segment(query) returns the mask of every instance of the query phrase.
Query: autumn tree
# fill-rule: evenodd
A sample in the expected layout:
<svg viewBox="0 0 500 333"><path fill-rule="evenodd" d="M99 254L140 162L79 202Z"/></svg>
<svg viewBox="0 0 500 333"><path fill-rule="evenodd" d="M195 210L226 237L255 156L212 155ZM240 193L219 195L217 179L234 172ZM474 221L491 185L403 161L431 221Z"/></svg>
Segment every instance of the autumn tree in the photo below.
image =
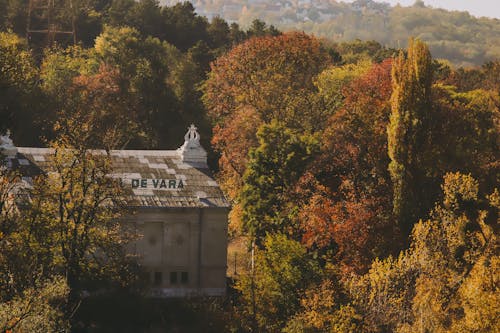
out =
<svg viewBox="0 0 500 333"><path fill-rule="evenodd" d="M481 332L491 331L498 326L498 318L492 311L500 297L497 289L498 283L495 272L498 268L498 241L493 227L498 224L498 208L495 203L498 198L498 189L491 196L486 197L479 192L479 183L469 175L450 173L444 177L443 191L444 195L443 203L434 209L430 220L418 222L413 231L412 252L419 270L419 275L415 285L416 291L412 307L414 320L411 324L405 325L401 332L421 331L448 332L463 332L475 330ZM480 324L471 319L482 317ZM469 304L483 304L477 308ZM471 293L471 289L477 292ZM465 316L459 315L464 312Z"/></svg>
<svg viewBox="0 0 500 333"><path fill-rule="evenodd" d="M428 168L429 175L436 179L441 178L447 172L451 170L470 173L479 181L482 191L492 191L497 184L500 155L499 139L500 135L500 97L497 92L489 90L479 89L464 92L460 92L458 87L439 84L433 87L435 113L431 131L432 135L432 153L425 162L426 166L432 164L434 168Z"/></svg>
<svg viewBox="0 0 500 333"><path fill-rule="evenodd" d="M388 137L388 152L390 159L389 169L393 186L393 208L394 214L403 231L408 233L416 219L421 216L430 205L427 198L422 192L425 187L425 166L421 163L429 134L428 130L432 112L431 97L432 71L432 61L430 53L426 45L418 40L410 40L407 57L401 52L393 64L392 78L393 92L391 98L391 112L390 121L387 129Z"/></svg>
<svg viewBox="0 0 500 333"><path fill-rule="evenodd" d="M312 286L305 291L300 300L301 310L290 319L283 331L287 333L323 332L340 333L350 333L359 332L360 329L359 324L361 317L351 305L346 305L342 304L342 294L339 288L333 281L326 279L320 283Z"/></svg>
<svg viewBox="0 0 500 333"><path fill-rule="evenodd" d="M314 186L302 186L301 194L304 198L301 205L299 217L303 234L302 240L309 250L313 251L340 265L345 272L365 273L374 258L398 252L401 238L391 219L391 195L390 178L387 169L387 140L386 131L390 107L391 81L391 59L379 64L367 65L363 63L356 66L350 65L323 72L318 78L322 87L321 94L326 93L329 88L328 83L339 87L341 93L333 92L338 103L329 119L329 125L325 130L321 138L321 150L300 183Z"/></svg>
<svg viewBox="0 0 500 333"><path fill-rule="evenodd" d="M26 131L26 137L22 137L22 142L28 142L33 138L29 135L31 123L25 121L25 117L31 117L30 112L34 112L30 108L36 101L37 91L35 84L38 73L33 56L28 49L26 40L23 39L12 33L4 32L0 32L0 130L2 132L8 128L17 132L22 131Z"/></svg>
<svg viewBox="0 0 500 333"><path fill-rule="evenodd" d="M49 261L42 259L43 246L29 242L28 235L36 231L31 229L31 220L19 208L20 201L27 198L26 188L27 184L15 170L10 169L3 163L4 157L0 152L1 163L0 168L0 331L20 331L41 332L62 330L67 328L69 322L64 317L64 311L67 300L68 289L65 279L59 274L51 274L45 264Z"/></svg>
<svg viewBox="0 0 500 333"><path fill-rule="evenodd" d="M360 331L367 332L379 332L383 331L392 332L397 332L397 328L404 323L412 321L412 301L415 294L415 284L418 274L411 257L404 252L396 257L389 257L383 260L375 259L367 273L361 276L354 276L345 282L347 291L349 290L350 305L359 313L363 314L363 317L359 324Z"/></svg>
<svg viewBox="0 0 500 333"><path fill-rule="evenodd" d="M41 80L41 87L45 94L49 95L51 99L59 102L67 97L65 93L65 89L72 84L74 78L81 75L91 75L97 73L100 65L94 49L86 49L79 46L72 46L64 49L58 47L46 50L44 56L43 60L40 66L41 70L40 76Z"/></svg>
<svg viewBox="0 0 500 333"><path fill-rule="evenodd" d="M11 298L0 298L0 329L5 332L22 332L26 331L33 332L62 331L67 330L69 326L69 322L65 319L63 311L66 301L68 290L64 278L59 276L59 277L42 282L36 281L33 286L25 289Z"/></svg>
<svg viewBox="0 0 500 333"><path fill-rule="evenodd" d="M498 189L488 196L480 193L478 182L471 176L458 173L449 173L444 177L443 190L443 202L435 206L429 220L417 222L412 232L410 249L401 253L397 259L376 260L367 274L350 282L352 304L364 314L363 324L366 331L388 330L398 332L488 332L498 325L498 319L493 310L499 298L497 273L498 267L498 240L494 229L498 222Z"/></svg>
<svg viewBox="0 0 500 333"><path fill-rule="evenodd" d="M342 107L346 96L350 94L350 89L346 89L349 83L354 79L366 73L371 68L372 64L369 60L365 60L355 64L351 64L327 68L319 74L315 80L315 85L318 87L319 93L325 100L326 107L336 111Z"/></svg>
<svg viewBox="0 0 500 333"><path fill-rule="evenodd" d="M31 222L30 229L37 231L28 235L27 241L42 247L44 256L49 259L47 268L51 271L62 273L70 289L69 297L70 305L66 310L70 313L77 304L83 290L90 291L102 281L109 285L125 286L134 281L135 275L133 264L125 254L125 245L133 238L133 234L123 228L119 220L126 210L120 194L121 188L117 180L109 176L112 172L108 152L88 149L85 142L72 137L62 136L50 146L53 152L48 162L51 172L36 179L30 194L31 200L26 214Z"/></svg>
<svg viewBox="0 0 500 333"><path fill-rule="evenodd" d="M213 132L214 148L220 153L221 185L233 200L237 198L243 184L242 179L248 160L248 153L252 147L257 147L256 129L262 125L276 119L289 127L302 132L306 131L313 132L325 126L324 108L314 95L317 90L312 79L328 65L328 55L318 39L299 33L291 33L273 37L271 36L251 39L233 48L229 53L218 58L212 65L212 69L204 86L204 101L209 117L215 125ZM304 112L309 114L304 118Z"/></svg>
<svg viewBox="0 0 500 333"><path fill-rule="evenodd" d="M121 86L121 77L118 71L103 64L96 75L81 75L75 78L68 89L68 98L62 105L58 113L59 119L55 127L55 133L70 138L71 142L81 141L87 147L110 149L118 149L124 147L132 140L139 141L147 135L140 128L137 101L134 96L128 96Z"/></svg>

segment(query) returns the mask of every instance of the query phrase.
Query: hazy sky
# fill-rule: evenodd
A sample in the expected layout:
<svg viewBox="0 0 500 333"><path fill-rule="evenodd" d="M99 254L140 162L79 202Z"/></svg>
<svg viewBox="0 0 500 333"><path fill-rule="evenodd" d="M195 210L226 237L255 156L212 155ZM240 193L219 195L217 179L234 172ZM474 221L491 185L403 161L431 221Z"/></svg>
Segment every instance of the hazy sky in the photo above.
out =
<svg viewBox="0 0 500 333"><path fill-rule="evenodd" d="M485 16L489 17L500 18L500 0L424 0L424 4L437 8L442 8L450 10L454 10L467 11L472 15L477 16ZM413 4L416 0L374 0L380 2L386 2L392 5L399 3L403 6L409 6ZM351 2L354 0L342 0L347 2Z"/></svg>

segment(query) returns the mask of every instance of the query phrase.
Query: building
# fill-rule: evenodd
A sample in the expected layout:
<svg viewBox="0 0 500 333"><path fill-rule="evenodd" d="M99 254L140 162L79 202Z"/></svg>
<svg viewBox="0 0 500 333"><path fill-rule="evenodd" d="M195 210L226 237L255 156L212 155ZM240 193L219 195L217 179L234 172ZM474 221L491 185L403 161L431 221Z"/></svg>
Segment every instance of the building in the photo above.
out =
<svg viewBox="0 0 500 333"><path fill-rule="evenodd" d="M111 177L121 178L126 202L136 213L126 217L123 222L135 229L140 236L138 240L129 246L128 250L137 255L139 262L149 274L153 295L161 297L179 297L195 295L220 296L225 294L226 284L227 244L227 220L229 205L218 185L208 169L206 152L200 144L200 136L192 124L185 136L184 144L178 150L116 150L110 152L113 173ZM37 148L15 147L8 136L0 137L0 149L7 158L7 166L20 170L23 175L23 182L29 184L34 176L50 170L50 156L54 151L49 148Z"/></svg>

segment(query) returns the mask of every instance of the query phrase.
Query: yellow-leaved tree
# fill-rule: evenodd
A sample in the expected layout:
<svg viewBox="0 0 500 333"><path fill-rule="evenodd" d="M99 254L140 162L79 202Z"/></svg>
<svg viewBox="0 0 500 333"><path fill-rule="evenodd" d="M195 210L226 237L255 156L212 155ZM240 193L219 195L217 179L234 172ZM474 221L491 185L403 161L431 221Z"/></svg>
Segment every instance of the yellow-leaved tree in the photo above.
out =
<svg viewBox="0 0 500 333"><path fill-rule="evenodd" d="M410 249L401 253L398 259L376 260L368 273L349 284L353 306L363 313L363 331L374 332L385 330L403 333L416 332L493 332L500 326L498 305L500 301L499 282L499 264L498 239L495 229L498 225L499 201L499 194L497 189L490 195L481 195L478 182L471 176L458 173L448 173L444 178L443 190L444 198L443 202L435 207L429 220L417 223L413 229Z"/></svg>
<svg viewBox="0 0 500 333"><path fill-rule="evenodd" d="M125 245L134 238L133 233L128 232L119 221L126 211L125 206L122 201L121 188L118 180L110 176L112 172L109 151L88 149L85 145L72 142L63 136L51 144L53 151L49 161L50 172L37 178L30 193L29 219L37 232L30 235L30 242L41 247L37 252L47 260L47 264L53 272L64 275L70 290L70 302L79 300L83 291L90 291L96 287L103 287L97 282L105 282L108 287L113 281L123 286L135 280L135 271L132 259L125 254Z"/></svg>

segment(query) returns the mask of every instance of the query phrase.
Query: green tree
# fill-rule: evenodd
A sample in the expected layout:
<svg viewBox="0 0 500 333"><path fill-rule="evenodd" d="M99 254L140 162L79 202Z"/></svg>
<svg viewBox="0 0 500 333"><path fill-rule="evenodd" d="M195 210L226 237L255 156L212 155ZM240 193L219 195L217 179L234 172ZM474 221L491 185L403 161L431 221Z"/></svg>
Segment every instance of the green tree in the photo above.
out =
<svg viewBox="0 0 500 333"><path fill-rule="evenodd" d="M165 40L172 44L184 52L201 40L207 41L207 30L208 22L206 18L197 15L193 6L190 2L184 1L186 2L180 2L171 7L164 7L161 12L165 26Z"/></svg>
<svg viewBox="0 0 500 333"><path fill-rule="evenodd" d="M422 163L422 158L429 134L428 129L432 111L431 98L432 70L432 61L430 53L426 45L418 40L410 40L407 57L401 52L394 62L392 74L393 81L393 92L391 98L391 115L387 131L388 135L388 152L390 159L389 169L393 185L393 212L404 233L409 233L412 225L427 210L425 197L422 192L422 188L425 188L425 167Z"/></svg>
<svg viewBox="0 0 500 333"><path fill-rule="evenodd" d="M295 210L290 200L291 191L296 183L319 148L319 143L311 135L298 135L278 122L274 121L267 125L263 125L258 132L259 146L250 152L248 166L243 178L245 184L242 190L240 199L243 210L243 218L245 230L255 239L257 245L261 246L266 234L279 232L285 233L294 231L294 227L291 223Z"/></svg>
<svg viewBox="0 0 500 333"><path fill-rule="evenodd" d="M273 25L269 26L263 21L258 19L254 19L256 20L253 20L251 25L247 31L248 38L249 37L262 37L268 35L273 36L277 36L281 34L281 32L277 29Z"/></svg>
<svg viewBox="0 0 500 333"><path fill-rule="evenodd" d="M428 154L425 165L433 165L432 169L428 167L428 171L436 180L441 178L448 170L455 170L465 173L471 173L480 183L483 191L492 191L498 183L498 167L496 163L500 157L500 132L499 128L500 112L500 97L497 92L480 89L463 92L457 92L458 88L451 86L446 86L439 84L433 86L434 106L437 112L433 115L432 134L432 154ZM433 187L438 188L439 184Z"/></svg>
<svg viewBox="0 0 500 333"><path fill-rule="evenodd" d="M241 30L238 24L234 22L230 24L230 37L232 44L232 46L236 45L244 41L247 37L245 31Z"/></svg>
<svg viewBox="0 0 500 333"><path fill-rule="evenodd" d="M165 24L161 12L161 8L157 0L140 0L133 5L130 9L130 12L125 14L131 19L127 24L137 29L144 36L150 36L159 38L163 38L165 33ZM121 17L120 21L122 26L125 21Z"/></svg>
<svg viewBox="0 0 500 333"><path fill-rule="evenodd" d="M218 16L215 16L212 20L208 26L207 31L209 40L209 44L212 49L222 48L226 47L226 48L230 46L230 30L229 26L225 20Z"/></svg>
<svg viewBox="0 0 500 333"><path fill-rule="evenodd" d="M242 276L237 282L236 289L242 293L241 304L238 310L243 319L240 324L245 329L255 332L279 332L285 325L288 319L300 309L300 295L312 284L319 281L321 277L321 272L317 264L299 243L282 234L267 235L263 243L263 250L256 250L254 269L250 272Z"/></svg>
<svg viewBox="0 0 500 333"><path fill-rule="evenodd" d="M133 8L137 3L133 0L113 0L110 5L106 12L105 23L110 26L119 27L127 23L127 25L130 25L130 22L133 22L132 17L131 17L134 12Z"/></svg>
<svg viewBox="0 0 500 333"><path fill-rule="evenodd" d="M177 109L177 101L168 82L172 65L176 63L172 60L178 52L173 46L156 38L149 37L143 38L136 29L128 27L106 27L103 33L96 39L95 50L99 59L112 68L116 68L121 78L119 82L122 92L137 101L136 115L132 118L138 121L142 132L147 133L146 142L149 142L149 146L153 145L172 146L175 141L181 134L181 127L172 127L170 123L181 119ZM134 146L144 146L144 142L130 142Z"/></svg>

